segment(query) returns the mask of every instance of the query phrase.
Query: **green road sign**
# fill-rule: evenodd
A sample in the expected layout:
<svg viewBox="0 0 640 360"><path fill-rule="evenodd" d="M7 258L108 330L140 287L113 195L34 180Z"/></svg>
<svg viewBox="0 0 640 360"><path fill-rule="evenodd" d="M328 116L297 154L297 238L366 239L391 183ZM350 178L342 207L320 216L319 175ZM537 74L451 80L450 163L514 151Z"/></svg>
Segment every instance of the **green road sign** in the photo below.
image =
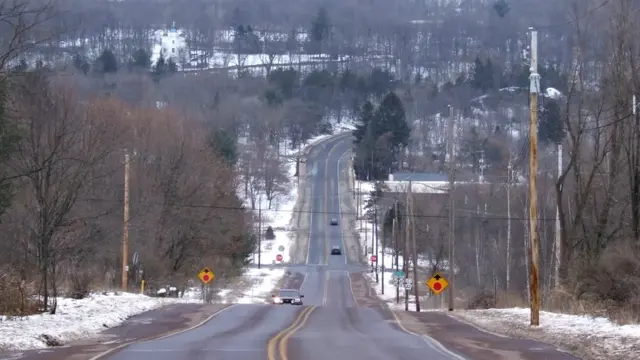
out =
<svg viewBox="0 0 640 360"><path fill-rule="evenodd" d="M405 277L405 273L401 271L396 271L395 273L394 271L393 277L395 277L400 278Z"/></svg>

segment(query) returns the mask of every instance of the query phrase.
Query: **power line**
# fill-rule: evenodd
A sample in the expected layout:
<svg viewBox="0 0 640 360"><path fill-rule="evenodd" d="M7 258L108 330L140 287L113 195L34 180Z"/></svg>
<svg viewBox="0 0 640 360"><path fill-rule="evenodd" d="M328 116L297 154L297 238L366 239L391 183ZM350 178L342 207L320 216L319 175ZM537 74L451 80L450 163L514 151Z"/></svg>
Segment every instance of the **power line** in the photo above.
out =
<svg viewBox="0 0 640 360"><path fill-rule="evenodd" d="M241 211L252 211L252 209L245 207L208 205L196 204L169 204L157 203L156 206L166 206L174 208L194 208L218 210ZM302 214L336 215L352 215L357 216L357 212L331 211L294 210L274 209L262 209L262 212L295 213ZM486 216L479 215L475 216L463 215L465 216L458 216L455 218L466 219L492 220L513 221L522 221L525 219L523 218L514 217ZM421 214L416 213L412 214L404 214L404 216L415 218L424 218L445 219L449 217L447 215L433 214ZM539 218L540 221L555 221L555 217L553 218Z"/></svg>

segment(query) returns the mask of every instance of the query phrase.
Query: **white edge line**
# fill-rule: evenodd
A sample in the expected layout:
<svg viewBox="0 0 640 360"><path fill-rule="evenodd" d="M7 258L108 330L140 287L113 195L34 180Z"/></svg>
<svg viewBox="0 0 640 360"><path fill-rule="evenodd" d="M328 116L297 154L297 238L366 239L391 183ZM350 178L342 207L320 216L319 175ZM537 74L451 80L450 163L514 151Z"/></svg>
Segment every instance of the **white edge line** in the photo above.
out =
<svg viewBox="0 0 640 360"><path fill-rule="evenodd" d="M304 287L306 283L308 273L305 273L304 276L303 281L300 287L299 291L302 292Z"/></svg>
<svg viewBox="0 0 640 360"><path fill-rule="evenodd" d="M346 248L344 236L344 231L342 221L343 220L342 213L341 204L340 177L340 164L346 156L349 151L345 151L342 155L337 162L337 179L338 201L338 209L340 221L340 228L342 244L342 248L345 250L344 259L345 265L348 265L348 249Z"/></svg>
<svg viewBox="0 0 640 360"><path fill-rule="evenodd" d="M307 245L307 252L306 265L310 265L309 262L311 250L311 240L313 229L313 213L312 215L313 207L313 197L314 193L315 183L312 179L311 181L311 192L309 196L310 201L309 202L309 210L308 214L309 218L309 231Z"/></svg>
<svg viewBox="0 0 640 360"><path fill-rule="evenodd" d="M112 353L127 347L131 345L148 341L162 340L163 339L196 329L204 325L211 320L216 316L221 313L237 305L233 304L222 309L214 313L201 322L193 326L163 335L155 338L151 337L152 338L141 339L125 343L113 348L98 354L90 358L89 360L97 360L102 358Z"/></svg>
<svg viewBox="0 0 640 360"><path fill-rule="evenodd" d="M345 270L345 273L347 273L347 275L349 282L350 291L353 298L354 303L356 307L360 307L353 291L352 281L350 276L350 272L349 272ZM366 282L366 277L365 280Z"/></svg>
<svg viewBox="0 0 640 360"><path fill-rule="evenodd" d="M440 343L440 342L433 338L426 335L421 335L411 331L404 327L401 322L399 318L393 310L389 309L394 317L396 323L401 329L407 333L418 337L428 344L430 343L434 345L437 349L436 350L440 351L444 355L450 356L452 358L458 360L467 360L466 358L459 355L449 350Z"/></svg>

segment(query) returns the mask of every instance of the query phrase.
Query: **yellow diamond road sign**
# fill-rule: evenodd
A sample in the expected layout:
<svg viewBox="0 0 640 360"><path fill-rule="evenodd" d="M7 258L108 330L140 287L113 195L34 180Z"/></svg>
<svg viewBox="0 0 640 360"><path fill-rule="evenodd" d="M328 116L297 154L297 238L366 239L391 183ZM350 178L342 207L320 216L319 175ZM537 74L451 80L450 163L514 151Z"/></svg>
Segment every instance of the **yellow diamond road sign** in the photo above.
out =
<svg viewBox="0 0 640 360"><path fill-rule="evenodd" d="M212 281L215 277L214 273L209 269L210 268L204 267L198 274L198 278L205 284L207 284Z"/></svg>
<svg viewBox="0 0 640 360"><path fill-rule="evenodd" d="M444 277L442 277L439 273L435 273L426 283L426 285L437 295L441 293L448 285L448 283Z"/></svg>

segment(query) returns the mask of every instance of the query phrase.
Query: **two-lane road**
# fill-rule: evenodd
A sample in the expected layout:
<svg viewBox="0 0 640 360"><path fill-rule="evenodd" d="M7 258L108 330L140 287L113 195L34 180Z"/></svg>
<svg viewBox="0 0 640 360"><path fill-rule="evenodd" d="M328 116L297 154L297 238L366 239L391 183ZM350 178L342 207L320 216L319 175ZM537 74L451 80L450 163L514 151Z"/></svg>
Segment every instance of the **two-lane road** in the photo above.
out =
<svg viewBox="0 0 640 360"><path fill-rule="evenodd" d="M340 214L341 200L348 201L348 159L352 148L351 137L342 135L330 139L316 146L307 157L306 185L310 187L310 212L301 216L309 216L309 244L306 259L294 259L297 264L290 267L304 296L305 306L233 305L223 309L204 322L187 330L150 340L128 341L126 337L110 345L111 349L104 353L106 344L84 347L76 351L70 348L45 353L31 352L26 359L69 360L190 360L194 359L215 360L422 360L466 359L481 360L509 359L517 360L542 359L573 359L543 345L530 342L523 345L503 339L502 348L494 349L497 337L457 323L447 325L442 322L434 324L439 333L449 334L443 341L449 349L433 338L411 333L401 325L396 315L384 307L366 292L366 283L360 275L349 275L366 269L358 260L357 246L349 236L346 219L353 214ZM342 255L329 255L333 245L342 248ZM338 227L329 225L332 218L340 219ZM528 346L533 349L527 356ZM369 301L357 301L367 297Z"/></svg>

